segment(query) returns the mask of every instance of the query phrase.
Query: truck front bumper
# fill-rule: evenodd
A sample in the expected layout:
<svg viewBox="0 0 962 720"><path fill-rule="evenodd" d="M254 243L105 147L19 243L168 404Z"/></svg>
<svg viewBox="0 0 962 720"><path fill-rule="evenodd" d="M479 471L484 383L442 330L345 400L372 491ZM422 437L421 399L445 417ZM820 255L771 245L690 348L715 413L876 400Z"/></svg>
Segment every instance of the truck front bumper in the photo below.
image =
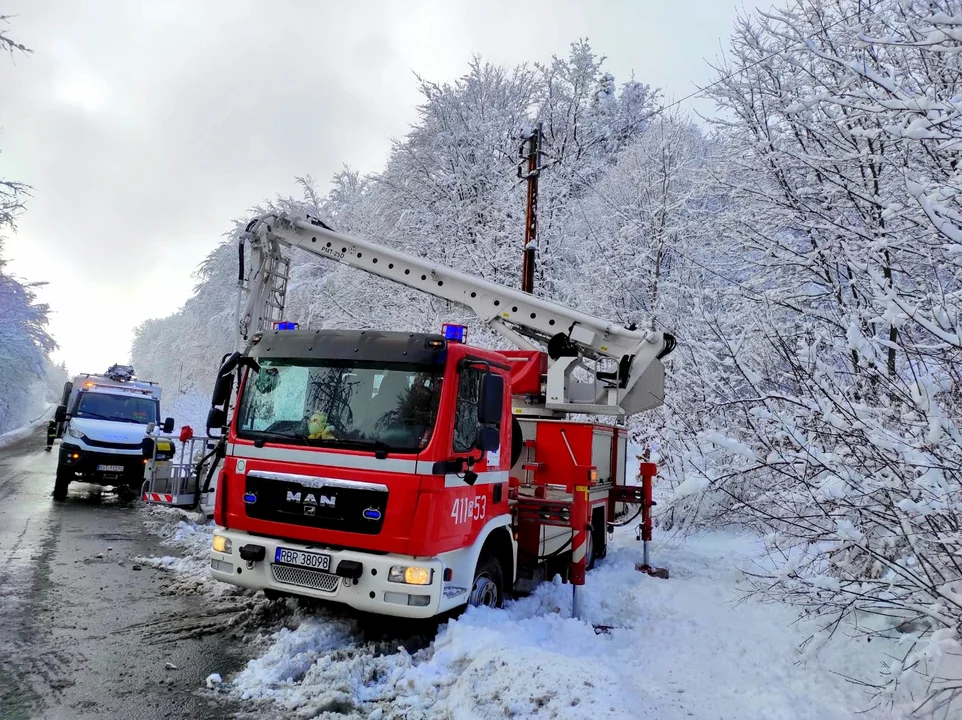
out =
<svg viewBox="0 0 962 720"><path fill-rule="evenodd" d="M61 444L59 462L60 466L66 471L80 475L77 480L88 483L109 485L128 484L139 487L144 478L144 462L142 454L96 452L66 442Z"/></svg>
<svg viewBox="0 0 962 720"><path fill-rule="evenodd" d="M442 591L443 563L436 558L416 558L393 554L382 555L309 546L218 528L213 533L230 541L230 552L211 551L210 559L211 575L216 580L248 588L301 595L344 604L361 611L407 618L429 618L438 614ZM328 571L275 562L278 548L331 556ZM429 585L418 585L389 581L392 566L425 568L432 579ZM250 550L263 547L263 560L248 561L241 558L241 547Z"/></svg>

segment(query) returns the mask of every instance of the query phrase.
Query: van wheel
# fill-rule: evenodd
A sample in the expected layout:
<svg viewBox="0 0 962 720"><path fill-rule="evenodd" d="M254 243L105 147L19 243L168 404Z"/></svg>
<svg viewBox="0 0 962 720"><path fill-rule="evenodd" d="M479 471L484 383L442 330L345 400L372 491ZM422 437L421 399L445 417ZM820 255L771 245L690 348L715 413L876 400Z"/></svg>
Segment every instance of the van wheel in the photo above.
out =
<svg viewBox="0 0 962 720"><path fill-rule="evenodd" d="M499 561L494 555L486 555L481 557L475 572L471 591L468 601L469 605L477 607L486 607L499 608L503 607L504 595L503 571Z"/></svg>
<svg viewBox="0 0 962 720"><path fill-rule="evenodd" d="M61 470L58 466L53 494L53 498L58 501L62 501L66 499L69 484L71 480L70 474L68 472Z"/></svg>

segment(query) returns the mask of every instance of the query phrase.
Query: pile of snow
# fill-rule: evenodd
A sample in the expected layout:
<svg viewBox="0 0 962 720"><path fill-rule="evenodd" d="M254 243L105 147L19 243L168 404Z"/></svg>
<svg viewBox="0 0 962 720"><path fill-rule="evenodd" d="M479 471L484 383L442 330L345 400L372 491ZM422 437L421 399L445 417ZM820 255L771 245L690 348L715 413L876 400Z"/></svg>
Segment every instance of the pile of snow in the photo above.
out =
<svg viewBox="0 0 962 720"><path fill-rule="evenodd" d="M54 406L49 404L43 414L35 420L21 427L0 435L0 449L6 448L31 436L39 428L46 425L53 416Z"/></svg>
<svg viewBox="0 0 962 720"><path fill-rule="evenodd" d="M214 526L213 522L206 521L202 515L164 506L148 505L141 509L145 516L144 523L149 532L162 538L161 545L179 551L177 555L167 555L159 557L139 557L135 559L140 563L176 573L176 581L170 587L168 591L178 593L206 592L217 595L235 595L243 593L240 588L215 581L210 577L209 556Z"/></svg>
<svg viewBox="0 0 962 720"><path fill-rule="evenodd" d="M641 553L632 533L616 535L616 546L589 576L584 590L586 622L570 619L571 586L546 582L531 596L511 603L503 610L472 609L441 628L433 644L412 655L402 649L385 654L382 648L361 641L355 621L322 615L272 634L270 648L225 685L240 700L269 701L284 712L310 718L326 712L364 718L501 718L505 717L624 718L786 718L820 720L850 718L871 705L869 697L838 675L870 677L882 657L883 647L840 644L803 657L798 648L808 634L791 607L742 601L733 561L747 562L764 552L758 540L716 533L664 550L657 560L671 568L671 580L656 580L634 570ZM592 625L614 626L610 633L596 633ZM879 718L893 715L868 712L862 717Z"/></svg>
<svg viewBox="0 0 962 720"><path fill-rule="evenodd" d="M671 569L671 580L653 579L635 569L642 552L630 526L617 533L607 556L588 576L584 594L584 621L570 618L571 586L558 582L541 584L531 596L510 602L504 610L472 609L442 626L433 642L413 654L400 647L364 641L357 618L332 610L309 610L293 601L272 604L254 597L245 628L259 628L259 655L234 677L208 679L207 685L240 701L271 705L282 713L304 717L335 715L363 718L500 718L504 717L625 718L780 718L829 720L861 716L868 719L903 717L872 708L872 699L852 680L870 680L893 650L882 642L807 643L816 628L797 621L797 611L788 605L744 599L739 568L759 563L765 555L764 541L754 536L715 532L654 546L654 560ZM205 592L221 597L251 593L210 580L208 556L213 526L200 515L150 505L145 510L147 528L178 554L138 560L176 575L173 592ZM264 634L264 627L277 628L278 612L287 626ZM610 632L596 632L599 626L611 626Z"/></svg>

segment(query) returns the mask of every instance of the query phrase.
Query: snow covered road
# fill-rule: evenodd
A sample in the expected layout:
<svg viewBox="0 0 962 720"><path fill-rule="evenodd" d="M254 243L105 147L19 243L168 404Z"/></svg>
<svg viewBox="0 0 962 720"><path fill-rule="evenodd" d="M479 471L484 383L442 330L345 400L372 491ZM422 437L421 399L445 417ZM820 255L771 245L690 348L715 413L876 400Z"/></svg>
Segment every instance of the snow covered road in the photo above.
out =
<svg viewBox="0 0 962 720"><path fill-rule="evenodd" d="M585 592L586 623L570 619L570 585L547 584L501 611L473 610L441 626L436 638L416 651L363 639L358 619L335 611L301 608L289 601L283 629L262 636L262 652L239 673L211 681L212 687L272 717L435 718L474 720L482 718L691 718L781 720L838 720L859 716L870 720L898 716L871 707L872 699L845 677L868 678L881 660L884 648L843 643L822 648L817 655L804 658L798 647L810 632L797 623L793 608L743 599L735 564L748 565L761 551L757 538L716 533L686 540L668 538L657 550L656 561L671 568L671 580L652 579L633 568L642 555L632 531L616 534L614 550L588 576ZM168 528L172 543L199 553L209 529L183 522ZM185 582L218 588L204 579L202 555L195 559L154 561L184 574ZM609 633L597 633L592 625L614 626Z"/></svg>

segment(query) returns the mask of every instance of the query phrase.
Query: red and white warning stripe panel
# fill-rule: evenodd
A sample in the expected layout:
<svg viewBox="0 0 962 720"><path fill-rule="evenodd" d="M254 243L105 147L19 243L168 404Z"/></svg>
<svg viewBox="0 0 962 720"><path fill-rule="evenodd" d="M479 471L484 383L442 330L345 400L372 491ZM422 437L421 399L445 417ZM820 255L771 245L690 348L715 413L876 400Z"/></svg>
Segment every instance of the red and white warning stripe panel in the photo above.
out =
<svg viewBox="0 0 962 720"><path fill-rule="evenodd" d="M151 493L145 491L144 496L145 502L161 502L172 503L174 499L173 495L169 494Z"/></svg>

